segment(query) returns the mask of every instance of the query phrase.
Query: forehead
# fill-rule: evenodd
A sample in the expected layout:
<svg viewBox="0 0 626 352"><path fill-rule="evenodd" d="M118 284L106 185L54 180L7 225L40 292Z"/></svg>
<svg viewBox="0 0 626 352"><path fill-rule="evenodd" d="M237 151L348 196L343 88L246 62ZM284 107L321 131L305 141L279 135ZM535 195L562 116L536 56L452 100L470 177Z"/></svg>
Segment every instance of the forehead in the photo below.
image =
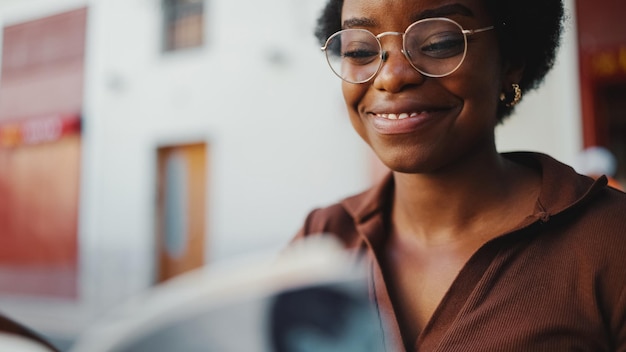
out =
<svg viewBox="0 0 626 352"><path fill-rule="evenodd" d="M344 0L341 19L344 27L356 18L369 26L374 27L396 27L392 30L402 30L411 23L423 18L436 17L446 17L467 22L463 19L474 22L485 23L490 22L483 0Z"/></svg>

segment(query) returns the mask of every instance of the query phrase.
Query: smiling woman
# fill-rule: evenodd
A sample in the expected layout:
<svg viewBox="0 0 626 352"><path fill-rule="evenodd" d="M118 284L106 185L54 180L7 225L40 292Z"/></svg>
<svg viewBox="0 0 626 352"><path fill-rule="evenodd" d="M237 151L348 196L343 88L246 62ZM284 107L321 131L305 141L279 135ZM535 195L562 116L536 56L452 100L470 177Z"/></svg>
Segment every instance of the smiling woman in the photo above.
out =
<svg viewBox="0 0 626 352"><path fill-rule="evenodd" d="M329 0L318 22L317 35L332 73L339 77L348 114L354 129L391 171L381 183L366 191L310 213L296 239L330 232L371 266L372 297L386 330L385 337L389 351L563 351L567 350L614 351L626 349L626 236L626 220L621 216L626 210L626 194L606 186L606 178L593 179L577 174L573 169L544 154L526 152L498 153L494 136L495 127L511 114L524 93L539 86L552 66L559 44L564 14L561 0L417 0Z"/></svg>

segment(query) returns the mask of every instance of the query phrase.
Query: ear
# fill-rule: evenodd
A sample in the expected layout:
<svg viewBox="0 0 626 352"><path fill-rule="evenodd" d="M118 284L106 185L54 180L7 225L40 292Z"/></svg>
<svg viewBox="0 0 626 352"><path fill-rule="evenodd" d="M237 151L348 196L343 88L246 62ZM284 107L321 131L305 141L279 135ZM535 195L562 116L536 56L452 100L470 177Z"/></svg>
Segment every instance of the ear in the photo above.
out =
<svg viewBox="0 0 626 352"><path fill-rule="evenodd" d="M503 70L502 91L509 91L512 84L519 84L523 76L525 67L525 63L520 61L515 62L511 61L507 61L503 66Z"/></svg>

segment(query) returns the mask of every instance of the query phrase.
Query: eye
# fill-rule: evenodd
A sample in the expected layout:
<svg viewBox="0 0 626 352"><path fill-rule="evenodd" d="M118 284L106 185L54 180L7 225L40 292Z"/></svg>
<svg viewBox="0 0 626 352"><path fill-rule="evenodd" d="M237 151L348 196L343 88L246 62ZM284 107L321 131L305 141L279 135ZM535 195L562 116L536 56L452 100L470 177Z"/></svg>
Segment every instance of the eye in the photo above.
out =
<svg viewBox="0 0 626 352"><path fill-rule="evenodd" d="M378 51L364 50L354 50L343 52L342 55L343 58L349 60L354 63L366 63L377 58L378 56Z"/></svg>
<svg viewBox="0 0 626 352"><path fill-rule="evenodd" d="M463 53L465 45L465 41L462 34L451 32L441 32L428 37L423 41L419 47L419 52L425 55L433 58L442 59L449 58Z"/></svg>
<svg viewBox="0 0 626 352"><path fill-rule="evenodd" d="M345 46L342 50L341 56L343 60L346 60L355 65L364 65L370 63L378 58L379 54L379 50L378 46L371 43L363 42L350 42L345 44Z"/></svg>

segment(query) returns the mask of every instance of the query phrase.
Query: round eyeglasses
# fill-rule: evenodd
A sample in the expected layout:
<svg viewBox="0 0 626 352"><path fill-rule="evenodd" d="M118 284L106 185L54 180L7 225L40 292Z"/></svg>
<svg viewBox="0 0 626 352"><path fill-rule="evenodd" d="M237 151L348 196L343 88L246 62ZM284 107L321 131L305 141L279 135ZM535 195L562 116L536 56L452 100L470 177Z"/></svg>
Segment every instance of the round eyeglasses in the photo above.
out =
<svg viewBox="0 0 626 352"><path fill-rule="evenodd" d="M403 48L402 52L413 68L428 77L442 77L451 74L461 66L467 52L467 36L493 29L493 26L470 30L464 29L456 22L447 18L426 18L413 23L403 32L385 32L375 35L364 29L348 29L342 30L330 36L321 50L325 52L328 63L334 73L344 81L357 84L367 82L376 76L388 56L388 52L382 49L381 37L392 35L401 35L403 39Z"/></svg>

